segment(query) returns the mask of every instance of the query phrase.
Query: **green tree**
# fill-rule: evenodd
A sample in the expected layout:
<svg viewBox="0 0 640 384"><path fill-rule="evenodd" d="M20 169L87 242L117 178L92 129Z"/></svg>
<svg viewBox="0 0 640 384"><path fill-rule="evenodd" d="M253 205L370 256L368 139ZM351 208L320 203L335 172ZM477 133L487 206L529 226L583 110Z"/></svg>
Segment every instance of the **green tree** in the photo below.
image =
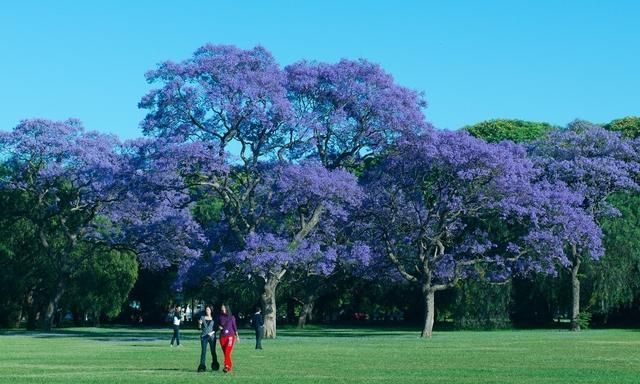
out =
<svg viewBox="0 0 640 384"><path fill-rule="evenodd" d="M35 313L30 309L41 292L38 288L45 271L35 226L27 220L16 216L16 211L29 205L25 195L15 191L1 191L0 196L0 211L4 214L0 215L0 268L2 272L0 276L0 309L0 327L13 327L18 326L22 317L26 316L30 317L31 322L35 324Z"/></svg>
<svg viewBox="0 0 640 384"><path fill-rule="evenodd" d="M482 280L468 280L460 283L456 290L454 307L453 308L453 317L455 327L461 329L500 329L509 327L511 323L509 312L511 301L511 295L512 285L510 281L503 284L495 284Z"/></svg>
<svg viewBox="0 0 640 384"><path fill-rule="evenodd" d="M475 137L480 138L488 142L499 142L505 140L510 140L519 143L528 142L542 138L545 134L555 128L551 125L544 122L534 122L515 119L493 119L480 122L476 124L464 127L463 130L465 130Z"/></svg>
<svg viewBox="0 0 640 384"><path fill-rule="evenodd" d="M79 268L72 276L70 286L64 298L67 307L72 308L75 312L92 318L94 325L98 325L101 315L111 318L118 316L138 276L138 263L134 252L98 248L94 249L85 246L79 252L92 253L91 257L83 257Z"/></svg>
<svg viewBox="0 0 640 384"><path fill-rule="evenodd" d="M621 213L621 217L616 217L603 219L601 225L605 235L604 242L606 249L605 256L594 267L594 290L591 300L592 310L606 317L611 310L630 305L640 297L640 193L619 193L612 196L609 200Z"/></svg>
<svg viewBox="0 0 640 384"><path fill-rule="evenodd" d="M637 138L640 134L640 116L628 116L623 118L613 120L607 124L604 125L604 128L613 131L617 131L622 132L623 136L629 138Z"/></svg>

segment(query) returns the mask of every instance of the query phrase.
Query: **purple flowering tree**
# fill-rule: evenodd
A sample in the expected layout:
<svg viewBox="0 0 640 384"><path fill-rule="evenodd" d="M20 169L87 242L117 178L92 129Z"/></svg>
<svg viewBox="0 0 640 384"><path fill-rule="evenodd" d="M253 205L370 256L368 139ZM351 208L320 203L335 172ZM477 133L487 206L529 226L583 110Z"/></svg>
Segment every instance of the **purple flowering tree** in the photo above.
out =
<svg viewBox="0 0 640 384"><path fill-rule="evenodd" d="M543 177L552 182L562 182L579 197L579 204L597 223L602 217L618 216L618 210L606 200L615 192L638 190L637 177L640 170L639 155L633 141L622 139L619 133L608 131L600 127L584 121L574 121L566 129L552 131L546 139L532 143L529 147L529 152L538 167L544 171ZM572 330L579 330L580 298L580 290L579 269L585 258L597 259L600 254L596 252L586 252L573 244L569 243L571 257L561 266L570 271L572 286L572 299L571 326Z"/></svg>
<svg viewBox="0 0 640 384"><path fill-rule="evenodd" d="M177 190L168 191L154 190L148 182L137 182L135 178L149 178L149 174L142 170L132 172L131 163L146 163L149 168L158 164L123 154L126 150L115 137L92 132L86 132L78 120L69 120L61 122L40 119L24 120L13 131L0 135L0 152L12 171L0 180L0 187L18 190L33 197L36 206L23 214L37 228L39 241L48 262L52 267L49 298L43 316L44 328L50 328L53 315L73 273L81 265L83 257L92 257L91 252L78 255L79 245L107 246L135 252L145 267L162 267L189 257L197 256L198 242L202 241L199 228L190 220L186 202Z"/></svg>
<svg viewBox="0 0 640 384"><path fill-rule="evenodd" d="M403 134L423 130L425 126L421 109L425 105L419 94L393 84L393 79L376 65L363 61L345 61L332 65L301 62L282 70L268 51L261 47L243 51L235 47L206 45L195 52L193 57L179 63L167 62L147 74L148 82L160 85L141 99L140 107L150 110L142 124L145 133L179 142L198 140L215 144L220 154L229 154L229 172L221 177L203 172L193 182L223 202L222 228L227 228L228 233L216 248L220 252L241 254L249 268L262 270L265 281L264 295L267 336L275 336L275 288L294 260L307 260L305 241L318 233L331 233L327 230L342 214L338 208L353 205L350 199L357 195L344 195L355 188L355 179L348 181L342 168L356 166L365 157L380 151ZM282 252L272 253L283 257L277 268L265 268L255 241L265 241L264 249L282 249L275 246L286 240L294 252L286 257ZM322 250L330 249L330 236L318 241ZM320 160L318 165L299 163L308 158ZM292 176L295 169L305 169L309 175ZM301 184L294 188L285 180L294 180Z"/></svg>
<svg viewBox="0 0 640 384"><path fill-rule="evenodd" d="M566 259L562 244L556 240L561 236L566 236L581 223L594 230L594 224L572 202L573 194L554 194L556 188L532 184L538 172L526 157L524 149L512 143L489 144L462 132L437 132L402 144L395 153L364 174L364 183L367 194L363 211L363 234L369 241L376 254L385 259L398 275L410 282L420 285L424 301L425 321L421 337L431 337L434 320L435 292L453 287L462 279L478 277L502 282L514 273L525 273L550 270L556 261ZM563 219L560 224L550 219L551 208L561 213L564 208L575 220ZM581 246L597 246L599 238L587 236Z"/></svg>
<svg viewBox="0 0 640 384"><path fill-rule="evenodd" d="M337 262L351 254L343 248L335 245L335 231L346 221L350 209L359 205L362 197L362 193L354 176L343 170L330 171L315 161L307 161L300 164L275 164L264 173L264 181L256 191L258 204L257 208L263 216L255 230L249 234L243 250L237 254L237 258L250 274L263 280L264 286L262 300L265 311L265 337L276 337L276 289L289 269L303 269L322 276L330 275Z"/></svg>

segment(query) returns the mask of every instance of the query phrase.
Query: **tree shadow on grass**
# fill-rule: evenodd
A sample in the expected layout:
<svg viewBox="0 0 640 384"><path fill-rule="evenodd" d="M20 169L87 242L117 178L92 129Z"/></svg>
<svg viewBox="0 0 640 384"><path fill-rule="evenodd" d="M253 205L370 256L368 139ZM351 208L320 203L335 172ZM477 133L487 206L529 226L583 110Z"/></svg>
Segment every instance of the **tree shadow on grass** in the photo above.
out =
<svg viewBox="0 0 640 384"><path fill-rule="evenodd" d="M86 338L98 341L103 341L112 342L116 341L123 342L142 342L165 341L168 343L171 338L172 332L170 329L165 330L156 328L151 329L135 328L108 327L106 328L61 328L48 332L44 332L20 330L8 330L0 331L0 336L22 336L47 339L51 338L72 337ZM190 341L197 339L198 332L195 330L182 330L183 335L182 339Z"/></svg>
<svg viewBox="0 0 640 384"><path fill-rule="evenodd" d="M303 329L285 327L279 331L279 335L286 337L308 337L355 338L378 337L385 337L412 336L419 335L419 327L394 327L390 326L382 327L342 327L338 328L314 326Z"/></svg>
<svg viewBox="0 0 640 384"><path fill-rule="evenodd" d="M99 328L61 328L48 332L43 332L20 330L8 330L0 331L0 336L8 336L13 335L41 338L80 337L105 342L126 342L143 343L160 341L169 343L172 333L171 329L149 328L103 327ZM311 325L303 329L296 328L292 326L283 326L278 328L278 335L283 337L292 338L355 338L380 337L417 337L420 332L420 326L356 326L345 325L338 327ZM181 339L188 342L198 341L199 333L196 329L183 329ZM240 333L248 336L253 334L253 330L241 329ZM444 327L436 327L435 332L449 331Z"/></svg>

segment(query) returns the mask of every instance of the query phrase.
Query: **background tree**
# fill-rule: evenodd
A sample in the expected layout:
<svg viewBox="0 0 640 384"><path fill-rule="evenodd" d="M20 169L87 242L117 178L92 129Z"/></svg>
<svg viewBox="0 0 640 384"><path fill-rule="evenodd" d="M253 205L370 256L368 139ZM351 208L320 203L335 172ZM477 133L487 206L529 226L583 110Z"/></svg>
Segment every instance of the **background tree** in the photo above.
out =
<svg viewBox="0 0 640 384"><path fill-rule="evenodd" d="M4 309L0 318L0 324L5 327L19 326L21 318L28 317L28 328L35 328L35 314L32 308L36 299L40 296L39 282L45 271L40 244L37 234L37 228L26 218L22 216L23 212L28 212L33 206L33 202L29 200L29 195L21 191L6 189L0 189L0 211L4 214L0 215L0 267L4 271L0 276L0 284L4 287L0 292L0 306ZM0 170L5 178L12 171L2 163Z"/></svg>
<svg viewBox="0 0 640 384"><path fill-rule="evenodd" d="M616 193L607 200L620 211L620 217L607 217L600 220L605 235L604 242L606 249L606 253L595 268L594 275L589 277L593 280L594 290L590 303L593 307L594 312L601 314L606 322L608 313L621 308L628 307L634 303L640 295L640 194L632 192L627 193Z"/></svg>
<svg viewBox="0 0 640 384"><path fill-rule="evenodd" d="M540 139L555 127L545 122L534 122L515 119L494 119L480 122L472 125L461 128L473 136L480 138L488 142L496 143L505 140L510 140L517 143L524 143Z"/></svg>
<svg viewBox="0 0 640 384"><path fill-rule="evenodd" d="M582 121L574 121L565 130L553 131L543 140L530 144L529 152L540 168L544 170L545 176L548 180L564 182L572 190L582 196L581 207L598 222L602 218L618 215L619 211L606 200L615 192L639 189L634 179L639 171L638 154L631 142L621 139L620 134L607 131L590 123ZM580 282L579 278L580 266L586 258L594 258L593 255L582 253L572 246L570 264L566 265L570 272L572 285L572 297L571 326L573 330L579 330L580 296Z"/></svg>
<svg viewBox="0 0 640 384"><path fill-rule="evenodd" d="M113 318L119 315L123 304L126 300L138 276L138 264L135 253L98 247L94 249L79 249L78 252L93 252L97 254L84 257L79 267L71 277L69 287L62 299L71 310L82 318L90 318L94 326L100 325L100 316L104 315L108 318Z"/></svg>
<svg viewBox="0 0 640 384"><path fill-rule="evenodd" d="M629 138L637 138L640 134L640 117L636 116L629 116L619 119L615 119L608 123L603 125L604 128L608 130L620 132L624 137Z"/></svg>
<svg viewBox="0 0 640 384"><path fill-rule="evenodd" d="M0 182L1 190L20 192L31 204L15 214L28 221L33 227L39 243L39 262L47 272L39 276L37 289L42 295L44 308L42 312L43 327L49 330L63 294L69 289L70 281L87 259L96 256L96 252L78 252L83 247L101 246L133 251L145 267L160 267L187 257L198 257L199 228L192 223L184 198L178 190L155 190L150 187L158 184L136 182L148 177L141 168L133 170L130 166L150 163L128 153L114 137L85 131L79 121L73 119L63 122L35 119L22 121L14 130L0 135L0 149L5 160L5 167L11 172L5 172ZM169 170L154 174L166 176ZM162 165L156 161L154 166Z"/></svg>
<svg viewBox="0 0 640 384"><path fill-rule="evenodd" d="M547 196L539 193L539 186L533 186L531 180L537 174L522 148L507 144L498 146L489 144L463 133L439 132L429 136L417 138L399 147L397 153L385 160L372 171L366 173L365 238L369 239L379 255L383 255L404 279L421 286L424 303L424 325L421 337L431 337L434 318L434 293L453 287L461 280L478 274L492 280L505 280L513 271L548 270L553 260L565 258L563 250L557 248L557 235L567 235L567 231L556 234L558 225L553 228L534 225L546 215ZM490 225L496 223L495 217L500 217L505 225L522 228L516 235L506 239L494 239L493 235L507 232L492 230ZM575 207L569 195L558 194L552 197L563 202L553 206ZM573 218L589 219L576 214ZM588 220L579 222L589 226Z"/></svg>

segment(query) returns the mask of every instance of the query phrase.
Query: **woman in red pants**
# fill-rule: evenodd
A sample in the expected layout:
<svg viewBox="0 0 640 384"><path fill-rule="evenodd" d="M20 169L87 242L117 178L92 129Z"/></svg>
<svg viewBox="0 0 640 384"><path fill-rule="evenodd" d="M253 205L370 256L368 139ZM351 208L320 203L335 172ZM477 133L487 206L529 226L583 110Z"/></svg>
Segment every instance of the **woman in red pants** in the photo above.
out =
<svg viewBox="0 0 640 384"><path fill-rule="evenodd" d="M221 313L219 316L220 342L221 347L224 354L224 367L223 372L227 373L231 371L233 366L231 358L231 354L235 343L239 341L239 335L238 335L235 317L231 313L227 304L222 304L221 309Z"/></svg>

